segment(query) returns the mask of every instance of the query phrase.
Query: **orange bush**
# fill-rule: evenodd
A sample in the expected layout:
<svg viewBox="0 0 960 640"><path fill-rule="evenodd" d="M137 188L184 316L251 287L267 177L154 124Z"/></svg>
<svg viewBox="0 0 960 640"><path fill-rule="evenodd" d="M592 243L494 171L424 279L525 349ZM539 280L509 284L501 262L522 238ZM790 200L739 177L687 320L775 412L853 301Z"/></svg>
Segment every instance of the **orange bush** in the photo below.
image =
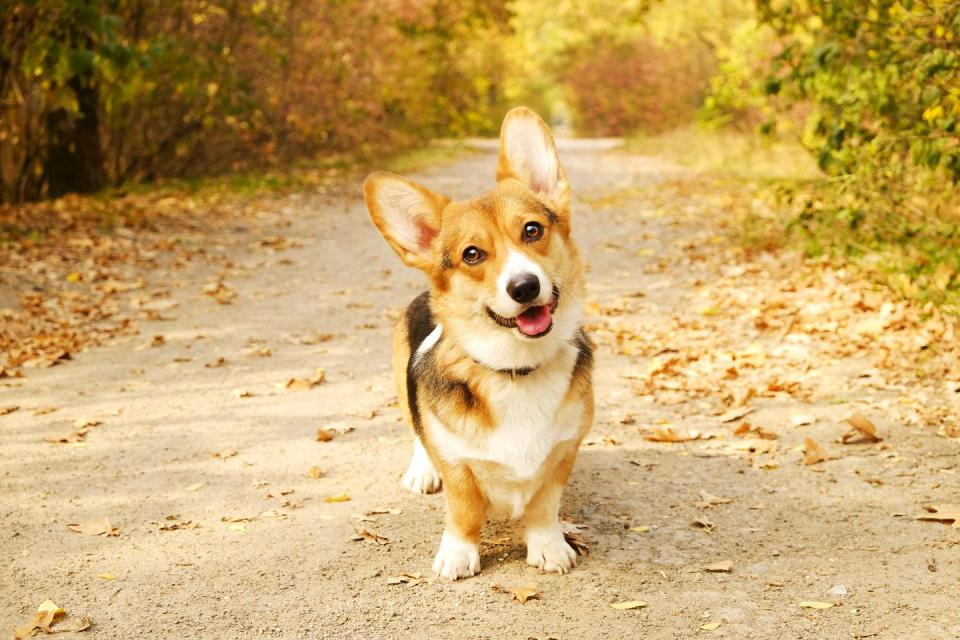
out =
<svg viewBox="0 0 960 640"><path fill-rule="evenodd" d="M575 58L579 60L564 78L575 114L574 126L581 134L618 136L636 131L658 132L690 121L700 101L706 75L692 59L680 51L660 47L643 39L628 44L618 45L603 45L581 51Z"/></svg>

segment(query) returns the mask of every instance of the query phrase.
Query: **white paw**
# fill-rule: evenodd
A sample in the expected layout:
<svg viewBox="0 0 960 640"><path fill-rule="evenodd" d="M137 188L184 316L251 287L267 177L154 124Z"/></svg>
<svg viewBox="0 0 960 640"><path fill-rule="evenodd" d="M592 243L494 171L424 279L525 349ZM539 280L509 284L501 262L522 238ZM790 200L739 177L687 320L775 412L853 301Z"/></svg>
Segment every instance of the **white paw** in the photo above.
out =
<svg viewBox="0 0 960 640"><path fill-rule="evenodd" d="M428 454L418 439L415 442L414 452L409 466L403 478L403 483L406 488L415 493L428 494L438 492L441 487L441 479L439 473L430 459Z"/></svg>
<svg viewBox="0 0 960 640"><path fill-rule="evenodd" d="M567 573L572 567L576 566L576 553L565 541L562 530L559 525L549 527L527 530L527 563L548 572Z"/></svg>
<svg viewBox="0 0 960 640"><path fill-rule="evenodd" d="M480 572L479 546L461 539L455 535L445 531L442 537L441 544L433 565L433 571L441 577L452 580L473 576Z"/></svg>

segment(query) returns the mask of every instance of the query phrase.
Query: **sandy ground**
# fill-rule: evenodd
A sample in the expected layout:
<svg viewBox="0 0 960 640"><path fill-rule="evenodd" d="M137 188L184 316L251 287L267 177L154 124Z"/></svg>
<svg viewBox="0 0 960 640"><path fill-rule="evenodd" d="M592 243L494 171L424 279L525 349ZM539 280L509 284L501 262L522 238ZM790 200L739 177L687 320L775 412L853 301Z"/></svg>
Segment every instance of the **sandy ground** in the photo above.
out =
<svg viewBox="0 0 960 640"><path fill-rule="evenodd" d="M168 321L141 324L140 333L0 388L0 405L22 407L0 418L0 624L8 630L29 620L40 601L50 597L72 616L90 615L89 638L692 638L959 638L960 529L914 519L923 504L957 502L957 442L871 414L886 440L878 445L838 446L837 405L827 394L813 394L807 403L781 394L755 399L749 421L778 431L780 457L766 466L739 449L717 401L660 402L662 395L637 392L637 376L650 365L649 352L631 355L600 335L596 374L597 424L582 452L564 501L565 518L580 525L590 552L569 576L545 575L526 565L520 539L510 523L492 522L485 528L481 575L453 584L428 574L442 526L442 495L410 495L399 485L412 445L395 407L389 372L391 318L423 287L421 276L403 267L369 223L358 189L349 197L294 196L277 205L286 223L276 231L302 245L275 253L249 252L234 255L234 304L219 305L199 292L209 273L176 283ZM644 199L672 170L654 159L629 156L600 141L563 145L561 153L577 195L575 231L590 265L590 299L597 309L626 298L632 305L619 313L640 335L686 317L695 333L704 284L719 278L723 260L693 260L675 249L690 240L715 237L712 220ZM488 144L459 159L416 176L438 191L463 198L491 186L496 154ZM844 387L848 404L866 393L844 384L867 365L839 357L820 363L817 388ZM681 443L652 443L641 436L666 425L715 437ZM736 316L711 320L743 348L758 340ZM809 435L839 454L809 467L798 448ZM78 444L52 444L42 440L72 431L77 419L102 421ZM120 532L110 537L71 532L66 525L106 517ZM541 596L522 605L490 587L521 585L534 581ZM291 378L309 378L321 366L326 381L303 392L283 388ZM732 500L706 509L697 505L700 490ZM371 530L389 542L351 541L358 527ZM642 599L647 607L618 611L609 604ZM705 572L706 564L729 560L731 572ZM315 441L319 426L334 430L332 441ZM762 338L771 349L784 340L784 331ZM790 419L805 413L820 419L797 427ZM402 573L422 575L421 580L391 585ZM799 606L806 600L834 605L820 611ZM697 518L713 523L712 532L690 524ZM32 409L48 406L58 411L35 416Z"/></svg>

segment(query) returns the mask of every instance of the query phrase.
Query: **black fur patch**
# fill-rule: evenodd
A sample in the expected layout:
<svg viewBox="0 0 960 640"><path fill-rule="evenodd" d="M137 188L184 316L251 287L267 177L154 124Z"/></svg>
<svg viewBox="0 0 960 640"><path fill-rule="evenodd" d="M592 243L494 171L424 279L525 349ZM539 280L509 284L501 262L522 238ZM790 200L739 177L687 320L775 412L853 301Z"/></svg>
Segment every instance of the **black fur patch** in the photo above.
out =
<svg viewBox="0 0 960 640"><path fill-rule="evenodd" d="M429 306L430 292L423 292L411 302L406 311L407 332L409 349L410 353L406 370L406 382L409 408L411 413L414 429L418 436L422 436L422 424L418 400L417 383L418 373L414 367L414 356L419 346L434 329L436 324Z"/></svg>
<svg viewBox="0 0 960 640"><path fill-rule="evenodd" d="M592 342L586 333L581 327L577 332L573 340L574 345L577 347L578 353L577 359L575 363L572 376L574 379L580 375L588 372L592 369L594 357L593 353L594 347Z"/></svg>
<svg viewBox="0 0 960 640"><path fill-rule="evenodd" d="M476 405L477 400L466 381L449 379L437 369L433 348L415 360L417 349L437 326L429 307L429 292L424 292L414 300L408 308L406 316L410 353L406 371L408 401L414 428L417 434L422 437L423 428L419 400L421 388L429 390L429 396L439 398L449 398L460 402L469 409L473 409Z"/></svg>

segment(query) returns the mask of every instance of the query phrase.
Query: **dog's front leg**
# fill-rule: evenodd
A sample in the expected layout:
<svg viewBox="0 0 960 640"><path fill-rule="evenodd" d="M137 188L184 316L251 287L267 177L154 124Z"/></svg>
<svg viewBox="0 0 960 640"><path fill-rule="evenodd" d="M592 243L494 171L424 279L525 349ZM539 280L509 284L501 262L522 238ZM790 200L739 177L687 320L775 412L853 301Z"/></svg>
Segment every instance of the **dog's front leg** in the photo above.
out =
<svg viewBox="0 0 960 640"><path fill-rule="evenodd" d="M570 453L566 455L546 479L544 483L525 508L523 519L526 530L527 563L549 572L564 574L576 565L576 554L564 538L562 526L559 520L559 508L563 488L571 472L576 456L576 448Z"/></svg>
<svg viewBox="0 0 960 640"><path fill-rule="evenodd" d="M480 558L479 553L480 531L486 519L488 501L478 487L472 472L465 465L449 466L444 465L441 471L446 495L446 526L442 537L441 544L433 565L433 571L442 577L454 580L475 575L480 572Z"/></svg>

